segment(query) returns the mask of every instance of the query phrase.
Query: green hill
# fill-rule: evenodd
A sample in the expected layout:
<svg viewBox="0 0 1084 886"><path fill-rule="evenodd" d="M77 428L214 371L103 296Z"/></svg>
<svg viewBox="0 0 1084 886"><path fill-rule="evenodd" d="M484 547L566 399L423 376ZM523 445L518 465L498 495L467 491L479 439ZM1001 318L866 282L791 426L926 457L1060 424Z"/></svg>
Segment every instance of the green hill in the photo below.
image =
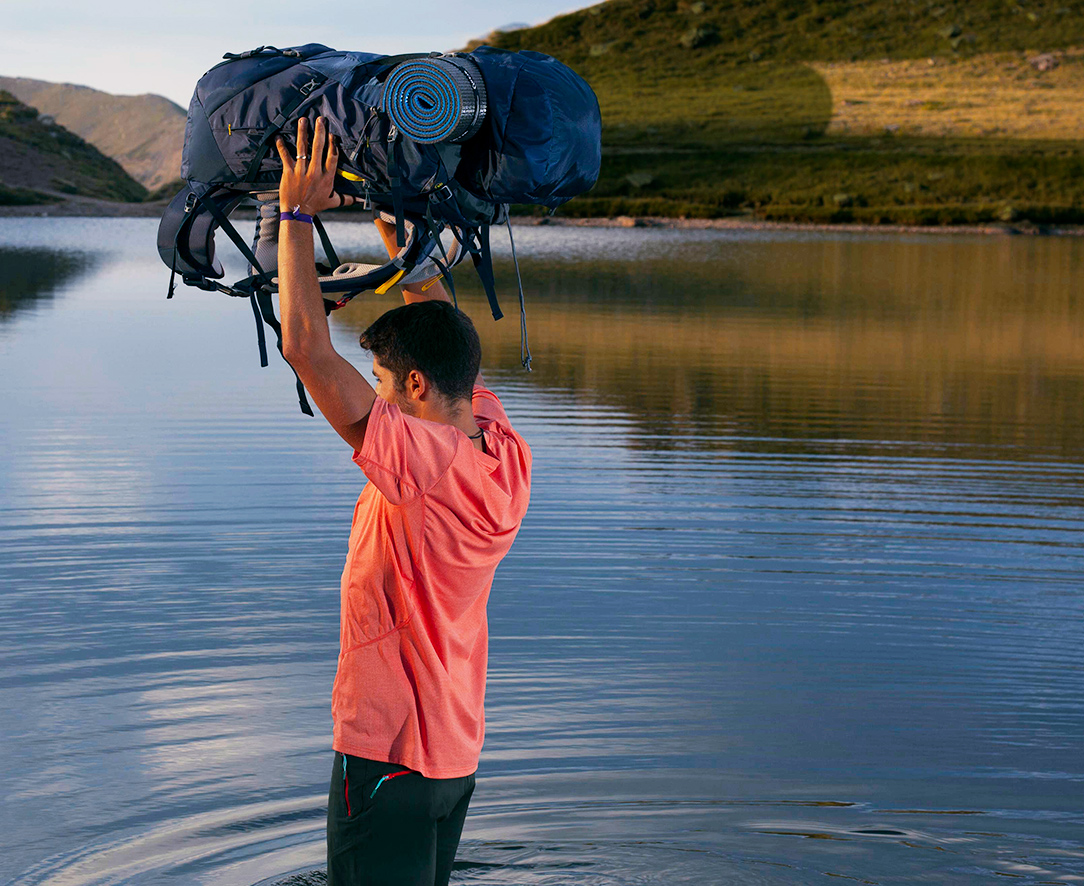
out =
<svg viewBox="0 0 1084 886"><path fill-rule="evenodd" d="M604 121L604 167L597 189L561 209L564 214L754 215L768 218L934 222L1029 218L1039 221L1084 221L1084 51L1084 2L872 0L864 4L821 0L611 0L531 28L491 34L485 42L511 49L535 49L559 57L583 75L598 93Z"/></svg>
<svg viewBox="0 0 1084 886"><path fill-rule="evenodd" d="M9 93L0 90L0 205L21 205L60 201L67 195L74 195L121 201L141 201L146 195L146 189L127 175L118 164L84 141L47 117L41 117L35 108L25 105Z"/></svg>

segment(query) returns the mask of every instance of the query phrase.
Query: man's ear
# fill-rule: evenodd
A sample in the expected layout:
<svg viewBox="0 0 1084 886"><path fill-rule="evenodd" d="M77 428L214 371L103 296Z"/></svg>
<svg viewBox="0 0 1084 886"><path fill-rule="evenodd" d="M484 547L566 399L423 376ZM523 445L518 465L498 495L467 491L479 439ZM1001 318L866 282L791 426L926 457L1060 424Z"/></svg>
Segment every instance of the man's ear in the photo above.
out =
<svg viewBox="0 0 1084 886"><path fill-rule="evenodd" d="M405 385L405 390L408 397L413 400L420 400L424 398L429 389L429 384L427 378L419 371L415 369L409 372L406 378Z"/></svg>

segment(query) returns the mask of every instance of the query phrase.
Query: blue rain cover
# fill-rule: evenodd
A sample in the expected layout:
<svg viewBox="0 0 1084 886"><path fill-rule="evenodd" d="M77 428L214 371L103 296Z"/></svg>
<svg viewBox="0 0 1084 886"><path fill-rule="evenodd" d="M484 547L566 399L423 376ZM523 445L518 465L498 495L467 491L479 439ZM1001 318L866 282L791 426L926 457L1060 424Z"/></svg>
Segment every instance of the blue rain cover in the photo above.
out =
<svg viewBox="0 0 1084 886"><path fill-rule="evenodd" d="M598 179L601 159L601 117L598 101L590 86L572 70L549 55L527 50L515 52L484 46L468 53L482 71L486 87L488 106L487 120L478 136L465 146L457 178L474 194L499 203L531 203L554 207L591 188Z"/></svg>

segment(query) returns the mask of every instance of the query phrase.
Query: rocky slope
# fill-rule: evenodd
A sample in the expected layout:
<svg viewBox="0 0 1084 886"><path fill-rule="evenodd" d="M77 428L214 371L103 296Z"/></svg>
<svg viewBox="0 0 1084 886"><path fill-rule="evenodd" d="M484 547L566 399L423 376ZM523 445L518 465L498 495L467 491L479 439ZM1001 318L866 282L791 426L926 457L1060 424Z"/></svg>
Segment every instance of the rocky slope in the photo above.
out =
<svg viewBox="0 0 1084 886"><path fill-rule="evenodd" d="M32 106L119 163L130 176L152 191L179 178L186 111L162 96L150 94L130 96L115 95L83 86L53 83L25 78L0 77L0 90L6 90L24 103Z"/></svg>
<svg viewBox="0 0 1084 886"><path fill-rule="evenodd" d="M5 91L0 90L0 204L15 205L63 201L70 196L130 202L141 201L146 195L146 189L132 178L114 161L76 135Z"/></svg>

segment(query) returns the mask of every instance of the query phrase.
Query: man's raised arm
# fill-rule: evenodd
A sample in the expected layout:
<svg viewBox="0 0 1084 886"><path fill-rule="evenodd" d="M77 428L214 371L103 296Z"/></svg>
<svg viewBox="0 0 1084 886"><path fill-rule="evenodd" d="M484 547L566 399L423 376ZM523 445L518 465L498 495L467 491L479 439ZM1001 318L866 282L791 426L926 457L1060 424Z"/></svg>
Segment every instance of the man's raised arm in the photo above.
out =
<svg viewBox="0 0 1084 886"><path fill-rule="evenodd" d="M294 369L320 411L340 436L356 450L362 449L368 416L376 397L374 389L351 364L334 350L316 271L311 222L285 218L280 222L278 252L279 292L284 356ZM298 156L294 158L281 137L276 143L284 168L279 191L281 212L311 217L324 210L340 205L342 200L333 190L339 149L328 135L325 120L318 118L310 152L307 118L298 121L297 144Z"/></svg>

